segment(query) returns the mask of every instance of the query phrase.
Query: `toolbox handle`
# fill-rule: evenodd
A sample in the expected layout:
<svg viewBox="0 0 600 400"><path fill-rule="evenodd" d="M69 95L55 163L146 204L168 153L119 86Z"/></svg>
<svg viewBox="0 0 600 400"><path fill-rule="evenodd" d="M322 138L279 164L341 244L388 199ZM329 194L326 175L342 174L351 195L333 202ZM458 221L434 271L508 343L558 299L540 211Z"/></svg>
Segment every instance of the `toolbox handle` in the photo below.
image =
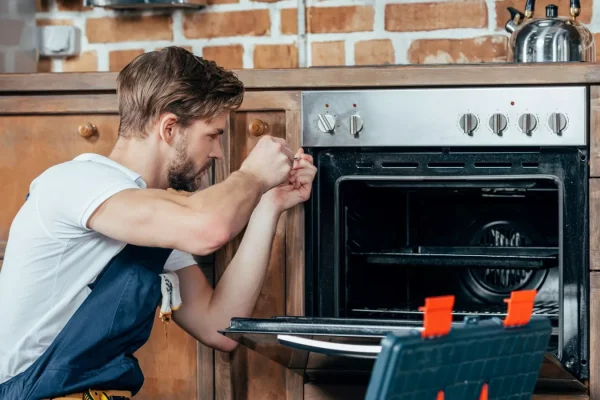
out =
<svg viewBox="0 0 600 400"><path fill-rule="evenodd" d="M328 342L288 335L279 334L277 338L281 344L297 349L310 351L323 354L359 358L369 358L376 359L382 348L380 345L362 345Z"/></svg>

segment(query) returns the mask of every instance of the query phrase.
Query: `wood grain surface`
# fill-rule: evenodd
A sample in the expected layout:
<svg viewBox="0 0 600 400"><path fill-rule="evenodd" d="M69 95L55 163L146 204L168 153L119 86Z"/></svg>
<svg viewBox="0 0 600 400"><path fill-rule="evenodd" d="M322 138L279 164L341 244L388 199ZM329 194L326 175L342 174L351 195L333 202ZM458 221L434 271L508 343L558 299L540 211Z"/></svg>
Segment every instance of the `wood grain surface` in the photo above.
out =
<svg viewBox="0 0 600 400"><path fill-rule="evenodd" d="M421 87L446 86L494 85L519 85L542 84L552 85L565 84L593 84L600 83L600 65L593 63L555 63L537 64L490 63L482 64L397 65L276 69L233 70L248 90L275 89L324 88ZM75 73L0 74L0 92L12 92L25 91L29 92L48 91L58 92L90 90L97 91L115 91L117 72L84 72Z"/></svg>

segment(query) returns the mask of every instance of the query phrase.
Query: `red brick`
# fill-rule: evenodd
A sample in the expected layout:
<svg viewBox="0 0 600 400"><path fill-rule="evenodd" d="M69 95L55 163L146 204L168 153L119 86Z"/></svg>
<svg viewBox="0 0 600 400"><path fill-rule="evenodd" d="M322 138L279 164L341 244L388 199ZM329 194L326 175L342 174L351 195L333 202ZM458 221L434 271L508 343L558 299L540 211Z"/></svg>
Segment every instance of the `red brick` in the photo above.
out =
<svg viewBox="0 0 600 400"><path fill-rule="evenodd" d="M247 11L217 12L202 12L185 15L183 23L184 36L187 38L206 38L221 37L244 36L262 36L270 34L270 18L268 10L251 10Z"/></svg>
<svg viewBox="0 0 600 400"><path fill-rule="evenodd" d="M243 66L243 56L244 50L242 45L231 45L227 46L209 46L203 48L203 58L214 61L220 66L229 69L241 69Z"/></svg>
<svg viewBox="0 0 600 400"><path fill-rule="evenodd" d="M297 34L298 29L297 22L297 10L298 9L294 8L289 9L281 9L281 34Z"/></svg>
<svg viewBox="0 0 600 400"><path fill-rule="evenodd" d="M370 6L346 6L342 7L315 7L309 8L307 13L308 29L309 33L344 33L355 32L372 31L374 22L374 9Z"/></svg>
<svg viewBox="0 0 600 400"><path fill-rule="evenodd" d="M497 14L496 25L497 27L503 29L510 16L507 7L512 7L524 12L525 2L514 0L498 0L495 2L496 16ZM550 4L558 5L559 15L564 16L569 16L569 0L536 0L535 5L534 17L545 16L545 7ZM593 12L593 2L586 2L584 5L582 2L581 14L578 18L579 21L586 24L590 23Z"/></svg>
<svg viewBox="0 0 600 400"><path fill-rule="evenodd" d="M257 45L254 50L254 68L258 69L271 68L298 68L298 60L297 49L295 45L284 45Z"/></svg>
<svg viewBox="0 0 600 400"><path fill-rule="evenodd" d="M312 43L311 47L312 59L312 66L336 66L345 65L345 45L344 41L334 41L330 42L320 42Z"/></svg>
<svg viewBox="0 0 600 400"><path fill-rule="evenodd" d="M182 48L188 51L193 53L192 47L190 46L176 46ZM160 48L156 48L156 51L160 51L164 48L162 47L158 47Z"/></svg>
<svg viewBox="0 0 600 400"><path fill-rule="evenodd" d="M40 57L38 61L37 68L37 72L40 73L47 73L52 72L52 58L46 57Z"/></svg>
<svg viewBox="0 0 600 400"><path fill-rule="evenodd" d="M486 28L488 24L487 9L485 2L481 1L466 0L466 1L433 2L425 3L407 3L387 4L385 8L385 30L399 32L426 31L463 28Z"/></svg>
<svg viewBox="0 0 600 400"><path fill-rule="evenodd" d="M495 35L468 39L423 39L414 41L411 45L408 51L408 59L411 64L434 64L467 63L502 62L506 61L507 53L507 38L502 35Z"/></svg>
<svg viewBox="0 0 600 400"><path fill-rule="evenodd" d="M144 53L144 49L135 49L133 50L129 50L111 51L109 54L109 70L112 72L119 72L125 67L136 57Z"/></svg>
<svg viewBox="0 0 600 400"><path fill-rule="evenodd" d="M227 4L230 4L239 3L239 0L207 0L207 5Z"/></svg>
<svg viewBox="0 0 600 400"><path fill-rule="evenodd" d="M593 34L595 43L596 51L596 62L600 62L600 33Z"/></svg>
<svg viewBox="0 0 600 400"><path fill-rule="evenodd" d="M71 19L37 19L36 21L36 25L39 26L57 26L62 25L64 26L73 25L73 20Z"/></svg>
<svg viewBox="0 0 600 400"><path fill-rule="evenodd" d="M355 65L376 65L393 64L395 61L395 54L392 42L388 39L384 39L382 40L370 40L357 42L355 45Z"/></svg>
<svg viewBox="0 0 600 400"><path fill-rule="evenodd" d="M86 22L86 35L89 43L103 43L133 41L173 40L172 19L170 15L152 15L148 16L126 16L118 17L88 18Z"/></svg>
<svg viewBox="0 0 600 400"><path fill-rule="evenodd" d="M81 54L80 56L67 58L63 63L63 72L83 72L98 71L98 60L97 56L96 51L89 51Z"/></svg>

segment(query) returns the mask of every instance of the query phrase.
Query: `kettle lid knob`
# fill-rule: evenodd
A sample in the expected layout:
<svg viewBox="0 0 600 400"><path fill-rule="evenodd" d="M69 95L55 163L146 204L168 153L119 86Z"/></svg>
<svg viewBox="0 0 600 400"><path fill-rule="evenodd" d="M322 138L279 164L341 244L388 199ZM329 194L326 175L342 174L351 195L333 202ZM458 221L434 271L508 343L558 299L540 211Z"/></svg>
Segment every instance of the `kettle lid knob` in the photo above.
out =
<svg viewBox="0 0 600 400"><path fill-rule="evenodd" d="M546 17L549 18L554 18L558 16L558 8L557 6L553 4L550 4L546 6Z"/></svg>

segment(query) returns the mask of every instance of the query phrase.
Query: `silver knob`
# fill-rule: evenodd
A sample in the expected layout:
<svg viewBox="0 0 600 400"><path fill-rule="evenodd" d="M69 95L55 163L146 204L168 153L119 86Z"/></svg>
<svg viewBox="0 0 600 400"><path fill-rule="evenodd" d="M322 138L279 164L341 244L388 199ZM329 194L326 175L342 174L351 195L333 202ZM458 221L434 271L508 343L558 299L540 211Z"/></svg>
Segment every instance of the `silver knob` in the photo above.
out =
<svg viewBox="0 0 600 400"><path fill-rule="evenodd" d="M534 115L527 113L522 115L521 115L518 121L518 125L521 131L526 134L529 135L536 129L537 125L537 121Z"/></svg>
<svg viewBox="0 0 600 400"><path fill-rule="evenodd" d="M490 129L491 129L493 133L498 135L501 136L502 134L506 129L508 125L508 121L506 117L502 114L498 113L491 115L489 122Z"/></svg>
<svg viewBox="0 0 600 400"><path fill-rule="evenodd" d="M329 114L319 114L318 118L318 122L317 124L319 129L323 132L328 133L332 133L334 130L336 122L336 118L333 115Z"/></svg>
<svg viewBox="0 0 600 400"><path fill-rule="evenodd" d="M566 116L561 113L553 113L549 116L548 123L550 129L554 134L561 135L567 125L567 121Z"/></svg>
<svg viewBox="0 0 600 400"><path fill-rule="evenodd" d="M349 117L350 134L354 136L355 136L362 130L363 124L363 119L358 115L353 115Z"/></svg>
<svg viewBox="0 0 600 400"><path fill-rule="evenodd" d="M476 116L470 113L468 113L461 116L459 123L461 129L465 134L472 135L472 134L476 129L478 125L478 121Z"/></svg>

